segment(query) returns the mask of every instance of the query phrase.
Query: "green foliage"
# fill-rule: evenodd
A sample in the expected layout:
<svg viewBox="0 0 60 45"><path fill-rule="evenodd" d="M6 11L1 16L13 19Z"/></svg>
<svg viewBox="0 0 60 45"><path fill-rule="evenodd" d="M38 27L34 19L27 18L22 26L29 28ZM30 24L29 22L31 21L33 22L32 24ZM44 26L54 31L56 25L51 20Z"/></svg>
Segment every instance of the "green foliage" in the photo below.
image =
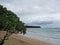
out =
<svg viewBox="0 0 60 45"><path fill-rule="evenodd" d="M2 30L2 29L6 31L10 31L8 32L11 33L15 32L13 33L20 32L24 34L26 33L26 29L23 22L19 20L19 19L16 14L9 10L6 9L8 8L6 8L1 5L0 6L0 30Z"/></svg>

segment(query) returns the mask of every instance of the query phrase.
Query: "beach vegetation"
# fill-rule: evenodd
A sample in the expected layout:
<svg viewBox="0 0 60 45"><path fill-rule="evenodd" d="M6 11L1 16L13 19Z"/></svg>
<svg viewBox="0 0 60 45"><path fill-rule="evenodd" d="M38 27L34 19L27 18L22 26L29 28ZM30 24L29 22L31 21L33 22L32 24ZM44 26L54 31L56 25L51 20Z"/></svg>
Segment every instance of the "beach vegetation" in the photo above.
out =
<svg viewBox="0 0 60 45"><path fill-rule="evenodd" d="M18 16L13 12L9 10L7 10L7 8L2 6L1 4L0 6L0 31L6 31L6 35L2 38L4 39L0 39L0 45L4 45L3 44L6 39L6 38L10 37L10 35L14 34L12 33L17 33L21 32L21 34L25 34L26 33L26 29L23 22L21 21L20 20Z"/></svg>

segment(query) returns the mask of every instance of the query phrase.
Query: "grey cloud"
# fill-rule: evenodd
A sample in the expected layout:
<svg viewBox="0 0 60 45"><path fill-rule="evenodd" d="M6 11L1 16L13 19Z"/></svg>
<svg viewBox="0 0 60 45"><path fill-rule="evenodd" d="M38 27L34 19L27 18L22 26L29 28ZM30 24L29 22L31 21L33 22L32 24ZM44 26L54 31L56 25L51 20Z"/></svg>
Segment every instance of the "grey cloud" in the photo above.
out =
<svg viewBox="0 0 60 45"><path fill-rule="evenodd" d="M37 13L37 12L42 13L60 13L60 1L58 0L9 0L11 1L6 0L4 1L0 1L1 2L6 3L11 5L11 6L16 8L16 7L20 8L24 8L22 10L24 10L26 13L26 11L33 12ZM20 11L18 8L19 11L18 12ZM5 4L4 3L4 5L5 5ZM35 9L34 10L34 8L35 8ZM38 8L39 8L39 9L38 10ZM36 12L35 12L35 11L36 11Z"/></svg>
<svg viewBox="0 0 60 45"><path fill-rule="evenodd" d="M53 21L43 21L39 22L35 21L37 22L32 22L32 24L42 25L46 25L53 24Z"/></svg>
<svg viewBox="0 0 60 45"><path fill-rule="evenodd" d="M9 10L11 10L16 13L19 17L21 17L21 20L25 22L26 21L26 22L29 22L30 21L30 23L35 25L36 24L36 25L50 25L55 23L53 23L53 19L55 22L56 20L60 20L60 16L59 16L60 15L60 0L0 0L0 4L2 4L3 6L7 7ZM43 22L39 22L39 19L44 21ZM55 25L57 25L58 26L58 23L56 22L56 24ZM42 14L43 16L46 16L45 18L44 17L42 17ZM51 18L49 18L51 15L52 19ZM44 20L47 20L47 22L45 21ZM31 22L31 20L33 21ZM51 19L51 22L50 19ZM54 15L52 16L52 15ZM28 21L28 20L30 20ZM34 21L36 21L34 22ZM31 16L30 16L31 15ZM47 15L48 15L48 16ZM30 17L29 16L30 16ZM41 16L41 17L40 16ZM25 18L26 17L26 18ZM33 17L33 18L32 17ZM32 18L32 19L31 18ZM26 20L27 20L27 21ZM38 21L37 20L38 20ZM37 21L37 22L36 22ZM59 23L60 24L60 23Z"/></svg>

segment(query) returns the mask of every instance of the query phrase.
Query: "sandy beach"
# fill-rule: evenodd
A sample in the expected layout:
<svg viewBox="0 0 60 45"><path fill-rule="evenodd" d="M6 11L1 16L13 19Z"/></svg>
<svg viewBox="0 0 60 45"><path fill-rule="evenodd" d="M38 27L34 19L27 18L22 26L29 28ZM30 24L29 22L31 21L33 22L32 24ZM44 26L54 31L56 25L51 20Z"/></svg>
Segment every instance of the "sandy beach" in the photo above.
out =
<svg viewBox="0 0 60 45"><path fill-rule="evenodd" d="M46 42L44 42L40 41L29 38L26 37L21 35L20 36L16 34L12 34L14 35L11 35L9 39L5 41L4 45L54 45ZM5 34L4 33L3 31L3 35L0 31L0 37Z"/></svg>

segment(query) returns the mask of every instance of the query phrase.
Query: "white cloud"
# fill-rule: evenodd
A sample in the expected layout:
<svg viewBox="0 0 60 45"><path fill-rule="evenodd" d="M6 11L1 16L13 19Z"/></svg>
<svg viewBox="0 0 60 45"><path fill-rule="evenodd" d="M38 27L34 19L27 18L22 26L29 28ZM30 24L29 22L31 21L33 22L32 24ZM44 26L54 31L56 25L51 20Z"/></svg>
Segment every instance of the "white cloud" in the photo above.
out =
<svg viewBox="0 0 60 45"><path fill-rule="evenodd" d="M30 23L36 21L36 22L39 21L37 22L44 21L54 21L54 25L55 23L58 27L58 23L59 25L60 23L55 22L57 21L60 22L60 0L0 0L0 4L1 4L6 7L10 10L11 10L16 13L20 18L21 16L21 20L26 23Z"/></svg>

